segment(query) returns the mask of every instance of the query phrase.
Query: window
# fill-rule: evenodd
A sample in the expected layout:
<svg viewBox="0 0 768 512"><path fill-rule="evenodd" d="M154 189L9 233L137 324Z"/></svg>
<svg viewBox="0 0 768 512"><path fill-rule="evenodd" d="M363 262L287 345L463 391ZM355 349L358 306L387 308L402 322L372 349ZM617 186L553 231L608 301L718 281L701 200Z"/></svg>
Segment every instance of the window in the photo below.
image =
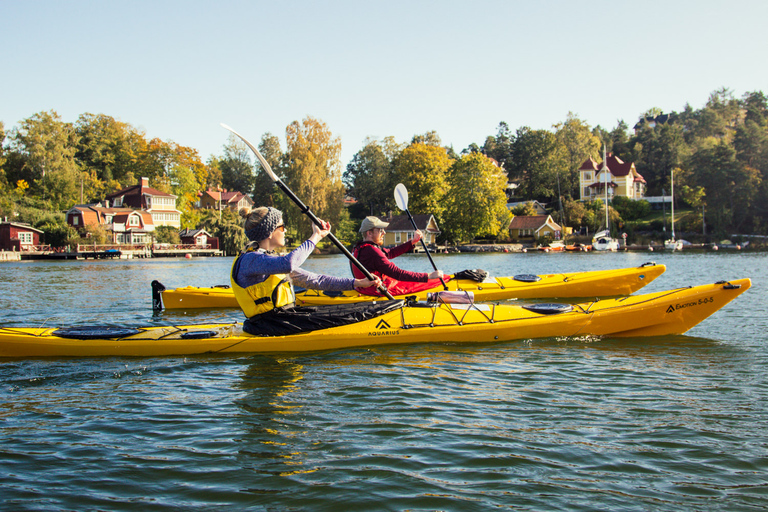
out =
<svg viewBox="0 0 768 512"><path fill-rule="evenodd" d="M80 219L79 216L73 216L72 219L72 225L74 226L78 226L79 224Z"/></svg>
<svg viewBox="0 0 768 512"><path fill-rule="evenodd" d="M398 233L395 233L395 242L397 243L401 243L402 237L400 232L396 232Z"/></svg>
<svg viewBox="0 0 768 512"><path fill-rule="evenodd" d="M22 245L31 245L33 242L33 234L30 232L19 232L18 234L19 240Z"/></svg>
<svg viewBox="0 0 768 512"><path fill-rule="evenodd" d="M129 226L140 226L140 224L139 217L136 215L131 215L129 218Z"/></svg>
<svg viewBox="0 0 768 512"><path fill-rule="evenodd" d="M584 177L585 180L591 180L591 172L585 172Z"/></svg>

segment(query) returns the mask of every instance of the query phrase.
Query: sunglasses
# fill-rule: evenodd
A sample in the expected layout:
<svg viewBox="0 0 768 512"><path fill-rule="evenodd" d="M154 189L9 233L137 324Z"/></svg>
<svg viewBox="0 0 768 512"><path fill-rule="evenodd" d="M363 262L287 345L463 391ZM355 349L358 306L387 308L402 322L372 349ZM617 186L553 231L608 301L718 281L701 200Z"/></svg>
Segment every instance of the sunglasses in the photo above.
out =
<svg viewBox="0 0 768 512"><path fill-rule="evenodd" d="M275 230L280 230L284 232L285 232L285 225L280 225L276 227Z"/></svg>

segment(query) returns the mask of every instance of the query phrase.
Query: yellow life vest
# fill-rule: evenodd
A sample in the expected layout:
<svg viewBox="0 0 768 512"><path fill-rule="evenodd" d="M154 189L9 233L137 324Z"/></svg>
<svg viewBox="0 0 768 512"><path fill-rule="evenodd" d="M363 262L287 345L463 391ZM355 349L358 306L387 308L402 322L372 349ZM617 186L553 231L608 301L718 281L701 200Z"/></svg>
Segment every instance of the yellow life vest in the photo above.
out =
<svg viewBox="0 0 768 512"><path fill-rule="evenodd" d="M288 274L272 274L264 281L245 288L240 286L235 279L239 266L240 258L246 253L241 253L233 263L230 279L235 298L243 311L248 318L265 313L276 308L295 303L295 295Z"/></svg>

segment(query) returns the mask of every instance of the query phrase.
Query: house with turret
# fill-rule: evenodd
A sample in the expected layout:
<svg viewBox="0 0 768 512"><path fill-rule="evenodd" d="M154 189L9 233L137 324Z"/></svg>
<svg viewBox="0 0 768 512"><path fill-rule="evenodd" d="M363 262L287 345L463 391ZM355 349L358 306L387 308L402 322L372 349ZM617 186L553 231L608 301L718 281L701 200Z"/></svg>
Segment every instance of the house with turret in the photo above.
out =
<svg viewBox="0 0 768 512"><path fill-rule="evenodd" d="M645 196L646 186L646 181L637 171L634 164L625 162L609 152L604 162L598 162L590 157L579 167L580 201L591 201L597 199L605 200L607 187L608 202L612 201L613 197L620 196L635 200L641 199Z"/></svg>

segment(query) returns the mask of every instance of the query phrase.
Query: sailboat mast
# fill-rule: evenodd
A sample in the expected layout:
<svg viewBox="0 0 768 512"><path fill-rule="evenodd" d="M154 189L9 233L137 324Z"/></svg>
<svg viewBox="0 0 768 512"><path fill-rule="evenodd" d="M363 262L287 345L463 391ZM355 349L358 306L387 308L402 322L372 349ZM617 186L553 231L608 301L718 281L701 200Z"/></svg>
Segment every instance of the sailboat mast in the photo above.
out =
<svg viewBox="0 0 768 512"><path fill-rule="evenodd" d="M606 229L608 232L609 237L610 235L609 217L608 208L608 181L607 166L606 147L604 144L603 149L603 178L605 190L605 201Z"/></svg>
<svg viewBox="0 0 768 512"><path fill-rule="evenodd" d="M674 207L674 171L671 171L671 217L672 217L671 221L671 225L672 241L675 241L675 233L674 224L675 220Z"/></svg>

